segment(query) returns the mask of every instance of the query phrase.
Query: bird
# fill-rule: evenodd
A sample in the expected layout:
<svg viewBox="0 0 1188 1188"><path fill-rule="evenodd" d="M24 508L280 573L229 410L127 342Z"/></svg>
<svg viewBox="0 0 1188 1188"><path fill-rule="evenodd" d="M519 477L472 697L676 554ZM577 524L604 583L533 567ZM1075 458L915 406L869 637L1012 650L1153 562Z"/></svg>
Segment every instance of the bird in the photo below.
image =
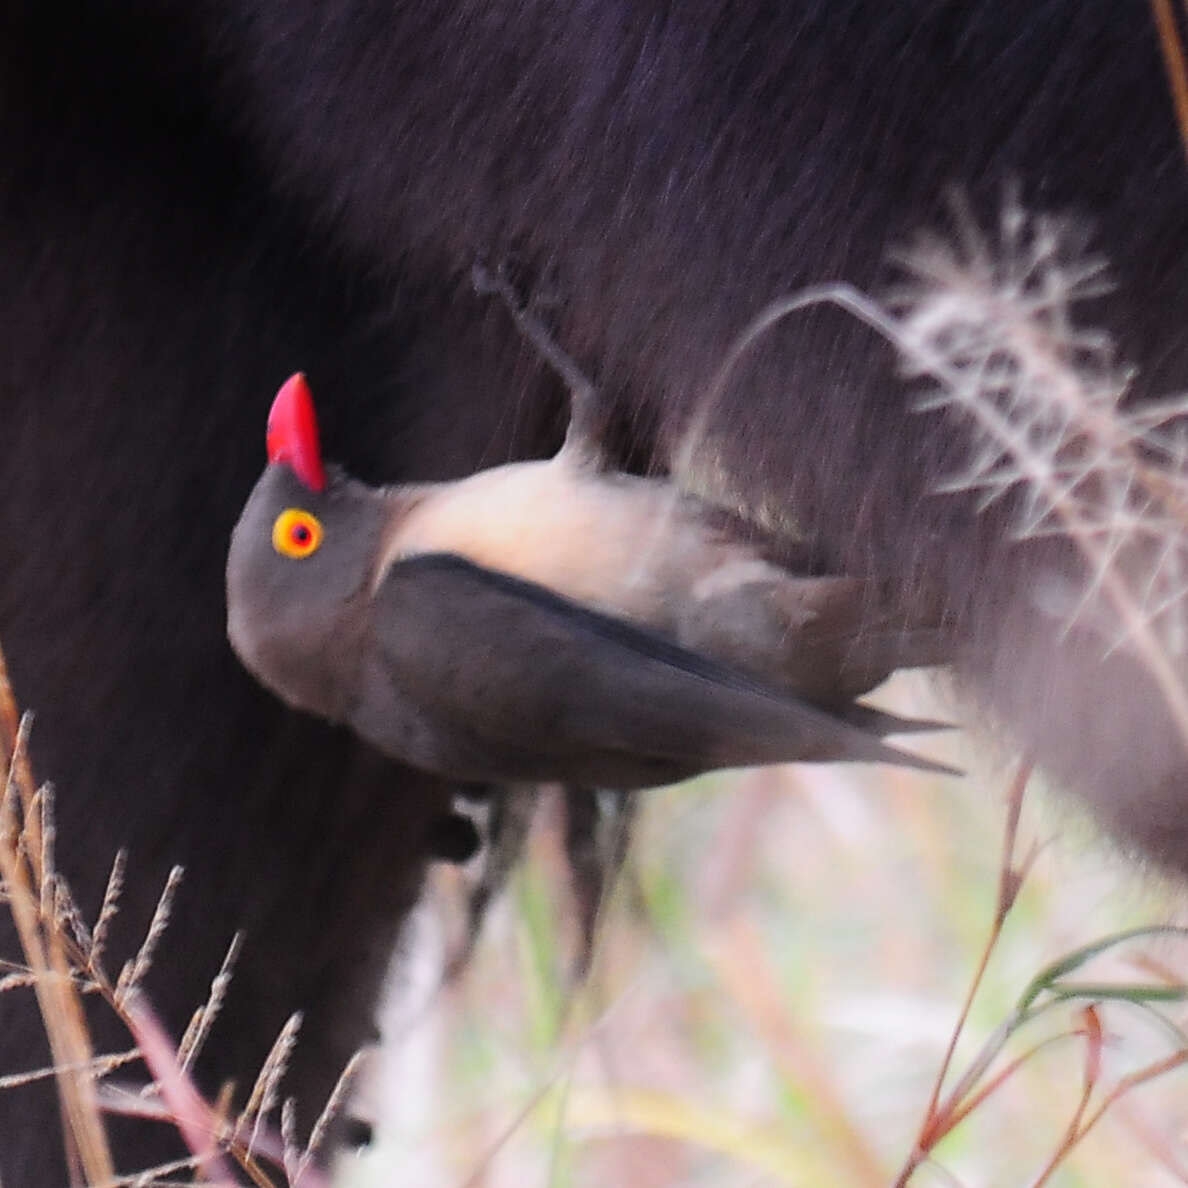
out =
<svg viewBox="0 0 1188 1188"><path fill-rule="evenodd" d="M503 464L451 482L370 487L322 459L312 393L300 372L280 387L268 419L266 465L232 533L226 569L227 627L232 648L255 677L294 707L344 724L388 756L450 780L466 783L548 783L631 790L670 784L710 770L796 761L880 761L953 775L953 769L890 746L879 736L937 724L912 722L852 700L873 683L870 663L849 664L826 632L814 639L811 624L829 619L831 584L779 571L714 508L665 481L609 471L588 438L588 411L572 417L565 443L551 459ZM816 673L797 661L796 636L833 672ZM763 656L767 637L791 672L781 681Z"/></svg>

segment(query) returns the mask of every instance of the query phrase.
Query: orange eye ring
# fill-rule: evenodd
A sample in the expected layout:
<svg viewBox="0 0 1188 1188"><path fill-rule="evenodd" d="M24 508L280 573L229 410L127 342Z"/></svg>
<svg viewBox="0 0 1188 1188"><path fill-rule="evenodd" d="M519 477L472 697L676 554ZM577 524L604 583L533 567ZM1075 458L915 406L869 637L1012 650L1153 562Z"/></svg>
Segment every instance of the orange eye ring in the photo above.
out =
<svg viewBox="0 0 1188 1188"><path fill-rule="evenodd" d="M274 522L272 533L272 545L280 555L295 559L303 559L319 549L323 536L323 529L320 521L310 513L302 509L290 508L282 512Z"/></svg>

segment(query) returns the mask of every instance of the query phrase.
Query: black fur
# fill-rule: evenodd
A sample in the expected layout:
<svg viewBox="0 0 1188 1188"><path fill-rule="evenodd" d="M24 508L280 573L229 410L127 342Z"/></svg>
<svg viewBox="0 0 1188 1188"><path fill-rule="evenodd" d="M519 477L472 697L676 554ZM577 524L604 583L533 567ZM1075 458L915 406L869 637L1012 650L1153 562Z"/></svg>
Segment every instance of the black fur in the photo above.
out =
<svg viewBox="0 0 1188 1188"><path fill-rule="evenodd" d="M143 928L156 887L174 861L187 865L175 935L148 987L174 1031L203 995L233 928L248 928L246 951L203 1075L247 1077L290 1009L308 1011L291 1087L312 1107L362 1034L394 932L414 893L449 791L382 763L348 738L284 711L240 673L223 638L222 569L228 531L261 463L264 413L276 385L297 366L308 370L326 420L326 452L371 481L449 476L557 446L562 395L497 307L468 288L474 259L514 260L537 300L550 294L557 339L597 378L632 463L664 466L733 337L768 299L820 279L883 284L888 247L942 218L944 187L959 182L984 221L996 214L1010 178L1034 208L1080 212L1113 262L1116 291L1087 312L1114 332L1146 395L1188 385L1188 180L1146 0L1016 0L675 4L629 2L396 4L347 0L45 6L13 0L0 17L0 378L5 454L0 474L0 629L21 701L39 711L33 759L60 787L61 867L91 909L115 848L129 846L132 878L115 954ZM888 347L841 313L822 310L788 320L737 373L711 421L718 462L746 500L790 509L830 564L883 571L905 599L939 599L963 617L968 646L960 666L978 695L1119 834L1165 865L1188 872L1185 755L1148 681L1120 657L1103 666L1042 622L1024 594L1040 556L1004 545L1001 519L974 516L969 499L929 494L964 454L963 434L938 416L909 416ZM60 1184L48 1094L0 1095L0 1178L10 1188ZM42 1061L26 999L0 997L1 1072ZM153 1155L143 1135L121 1155L127 1170Z"/></svg>

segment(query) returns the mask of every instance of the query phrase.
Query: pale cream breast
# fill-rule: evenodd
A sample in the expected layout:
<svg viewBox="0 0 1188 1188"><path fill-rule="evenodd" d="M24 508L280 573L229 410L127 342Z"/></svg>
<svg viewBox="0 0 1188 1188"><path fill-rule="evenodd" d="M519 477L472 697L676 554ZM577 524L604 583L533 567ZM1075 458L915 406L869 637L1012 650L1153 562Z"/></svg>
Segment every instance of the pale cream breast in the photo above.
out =
<svg viewBox="0 0 1188 1188"><path fill-rule="evenodd" d="M742 547L713 539L670 484L662 481L588 471L562 457L543 462L517 463L481 472L457 482L418 490L406 514L396 518L377 567L377 584L392 562L419 553L441 551L457 553L483 566L536 582L574 600L661 627L670 621L669 602L685 595L704 568L720 564L724 553L734 553Z"/></svg>

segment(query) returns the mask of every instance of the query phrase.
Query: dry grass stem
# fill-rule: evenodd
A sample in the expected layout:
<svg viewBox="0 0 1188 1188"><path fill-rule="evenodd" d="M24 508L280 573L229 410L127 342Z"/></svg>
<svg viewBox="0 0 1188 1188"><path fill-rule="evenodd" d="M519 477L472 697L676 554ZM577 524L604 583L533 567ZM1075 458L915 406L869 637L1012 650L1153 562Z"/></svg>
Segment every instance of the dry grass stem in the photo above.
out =
<svg viewBox="0 0 1188 1188"><path fill-rule="evenodd" d="M251 1137L247 1144L249 1151L255 1148L263 1125L267 1117L276 1107L280 1099L279 1086L289 1062L303 1016L298 1012L289 1017L270 1050L259 1073L239 1123L240 1130L248 1124L252 1126Z"/></svg>
<svg viewBox="0 0 1188 1188"><path fill-rule="evenodd" d="M83 1011L63 937L52 910L53 896L46 893L47 872L43 863L52 857L52 821L44 831L42 814L53 799L45 792L38 794L26 748L32 719L19 715L3 655L0 651L0 747L6 790L15 785L19 796L5 795L0 824L0 869L9 899L9 906L33 980L33 987L50 1045L63 1118L65 1150L74 1176L92 1184L104 1183L115 1173L90 1074L94 1058Z"/></svg>
<svg viewBox="0 0 1188 1188"><path fill-rule="evenodd" d="M95 1078L102 1077L119 1068L135 1062L141 1058L140 1052L134 1048L122 1053L96 1056L85 1064L69 1067L55 1066L0 1076L0 1090L12 1088L57 1076L62 1073L74 1074L79 1073Z"/></svg>
<svg viewBox="0 0 1188 1188"><path fill-rule="evenodd" d="M150 969L158 944L168 925L174 897L183 876L183 868L175 865L170 871L141 946L133 960L125 964L121 971L115 990L116 1005L123 1005L131 995L137 992L144 977Z"/></svg>
<svg viewBox="0 0 1188 1188"><path fill-rule="evenodd" d="M204 1176L233 1184L235 1180L230 1167L219 1153L218 1134L212 1123L211 1111L183 1071L167 1036L153 1014L134 990L125 994L123 1005L134 1037L173 1121L194 1157L195 1165Z"/></svg>
<svg viewBox="0 0 1188 1188"><path fill-rule="evenodd" d="M115 855L103 898L93 931L88 955L90 966L96 968L101 967L110 926L118 910L118 901L123 888L127 861L127 852L121 848Z"/></svg>
<svg viewBox="0 0 1188 1188"><path fill-rule="evenodd" d="M1152 13L1159 39L1181 141L1188 155L1188 67L1171 0L1151 0Z"/></svg>
<svg viewBox="0 0 1188 1188"><path fill-rule="evenodd" d="M322 1148L331 1125L341 1112L346 1102L347 1096L355 1080L364 1060L364 1053L360 1051L354 1054L341 1073L322 1111L317 1118L313 1127L304 1153L297 1169L299 1175L304 1175L311 1161Z"/></svg>
<svg viewBox="0 0 1188 1188"><path fill-rule="evenodd" d="M195 1012L191 1024L179 1045L179 1052L183 1071L188 1072L201 1050L218 1015L230 983L234 966L242 947L243 933L237 932L233 937L218 973L212 981L208 997L204 1005Z"/></svg>
<svg viewBox="0 0 1188 1188"><path fill-rule="evenodd" d="M196 1170L196 1160L192 1157L161 1164L150 1170L116 1177L102 1188L171 1188L176 1184L180 1188L195 1188L195 1183L192 1179L184 1180L166 1180L164 1177L183 1172ZM205 1181L200 1181L197 1188L222 1188Z"/></svg>

